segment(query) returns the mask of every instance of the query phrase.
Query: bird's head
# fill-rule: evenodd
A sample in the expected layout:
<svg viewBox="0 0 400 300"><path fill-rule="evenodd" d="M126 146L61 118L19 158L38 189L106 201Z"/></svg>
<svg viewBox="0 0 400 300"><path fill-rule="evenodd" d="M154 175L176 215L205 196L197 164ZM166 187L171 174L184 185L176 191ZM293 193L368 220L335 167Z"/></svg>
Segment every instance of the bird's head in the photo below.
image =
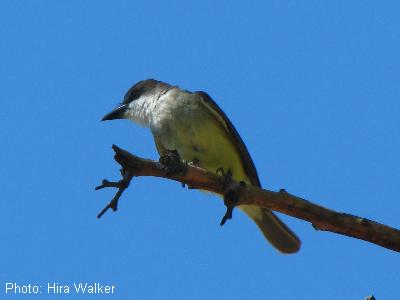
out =
<svg viewBox="0 0 400 300"><path fill-rule="evenodd" d="M151 112L152 105L158 98L159 94L169 89L170 86L168 84L152 79L149 79L140 81L132 86L125 95L123 101L113 110L102 118L102 121L120 119L130 119L139 123L147 123L149 116Z"/></svg>

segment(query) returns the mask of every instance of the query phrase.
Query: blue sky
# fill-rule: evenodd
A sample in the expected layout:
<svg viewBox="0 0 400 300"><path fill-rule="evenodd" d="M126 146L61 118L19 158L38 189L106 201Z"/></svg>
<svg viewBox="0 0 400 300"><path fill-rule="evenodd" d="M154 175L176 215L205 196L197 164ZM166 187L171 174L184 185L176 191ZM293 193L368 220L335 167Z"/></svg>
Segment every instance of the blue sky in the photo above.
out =
<svg viewBox="0 0 400 300"><path fill-rule="evenodd" d="M329 233L315 231L309 223L283 216L285 220L302 239L302 249L297 255L285 256L273 250L263 239L252 223L239 212L222 228L218 225L225 208L217 197L183 189L177 183L154 178L137 178L123 196L118 213L108 213L99 221L95 216L113 196L113 190L93 191L103 178L117 179L119 175L111 149L113 143L144 157L158 158L150 132L127 121L100 122L101 117L118 103L127 89L138 80L153 77L190 90L206 90L230 117L249 148L264 187L275 190L282 188L327 207L373 219L400 228L400 158L400 84L400 5L398 1L260 1L256 2L222 1L2 1L0 5L1 108L0 113L2 210L0 238L2 242L0 261L1 299L54 299L45 293L48 282L71 286L75 282L98 282L116 285L116 292L110 299L361 299L372 293L379 299L399 299L400 254L365 242ZM43 293L39 295L5 295L5 282L42 285ZM71 294L58 297L86 298Z"/></svg>

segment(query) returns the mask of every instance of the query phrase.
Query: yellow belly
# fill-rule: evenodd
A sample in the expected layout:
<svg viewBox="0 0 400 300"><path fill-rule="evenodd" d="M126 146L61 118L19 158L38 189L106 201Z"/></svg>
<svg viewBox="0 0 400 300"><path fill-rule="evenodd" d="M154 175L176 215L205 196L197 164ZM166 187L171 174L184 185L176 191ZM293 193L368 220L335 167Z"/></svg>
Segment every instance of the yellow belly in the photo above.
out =
<svg viewBox="0 0 400 300"><path fill-rule="evenodd" d="M206 113L197 113L196 117L188 118L189 116L175 119L173 123L169 124L167 129L155 137L159 140L164 148L168 150L177 150L182 159L193 163L214 173L220 167L226 172L230 170L234 179L251 184L244 171L239 152L236 147L231 141L223 124L219 123L215 118Z"/></svg>

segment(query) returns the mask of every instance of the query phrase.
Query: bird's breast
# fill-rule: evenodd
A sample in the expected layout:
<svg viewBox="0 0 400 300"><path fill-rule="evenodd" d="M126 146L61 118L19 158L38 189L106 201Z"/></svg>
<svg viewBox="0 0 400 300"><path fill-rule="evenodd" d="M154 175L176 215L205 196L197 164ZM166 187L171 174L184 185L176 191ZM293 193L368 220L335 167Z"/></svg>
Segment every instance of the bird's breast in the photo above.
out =
<svg viewBox="0 0 400 300"><path fill-rule="evenodd" d="M173 103L165 101L159 108L158 118L152 128L153 135L160 141L163 147L168 150L177 150L182 159L193 163L214 173L218 168L222 168L226 171L230 170L233 174L233 177L239 180L248 181L244 171L241 158L238 149L229 136L225 127L213 114L194 98L189 95L183 98L176 97Z"/></svg>

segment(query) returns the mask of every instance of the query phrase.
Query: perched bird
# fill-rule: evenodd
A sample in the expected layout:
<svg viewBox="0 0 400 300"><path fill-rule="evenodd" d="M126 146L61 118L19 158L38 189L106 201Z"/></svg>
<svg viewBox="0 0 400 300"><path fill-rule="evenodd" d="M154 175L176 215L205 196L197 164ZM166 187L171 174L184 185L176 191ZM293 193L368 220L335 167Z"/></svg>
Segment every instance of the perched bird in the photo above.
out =
<svg viewBox="0 0 400 300"><path fill-rule="evenodd" d="M168 151L176 151L182 159L215 173L219 168L229 172L235 180L244 182L249 185L261 187L256 168L248 151L238 132L226 115L207 93L201 91L191 92L153 79L149 79L138 82L129 89L120 105L101 120L128 119L150 128L153 135L156 147L161 157ZM297 236L270 210L250 205L242 205L238 207L247 214L258 226L265 237L275 248L284 253L293 253L298 251L301 243Z"/></svg>

